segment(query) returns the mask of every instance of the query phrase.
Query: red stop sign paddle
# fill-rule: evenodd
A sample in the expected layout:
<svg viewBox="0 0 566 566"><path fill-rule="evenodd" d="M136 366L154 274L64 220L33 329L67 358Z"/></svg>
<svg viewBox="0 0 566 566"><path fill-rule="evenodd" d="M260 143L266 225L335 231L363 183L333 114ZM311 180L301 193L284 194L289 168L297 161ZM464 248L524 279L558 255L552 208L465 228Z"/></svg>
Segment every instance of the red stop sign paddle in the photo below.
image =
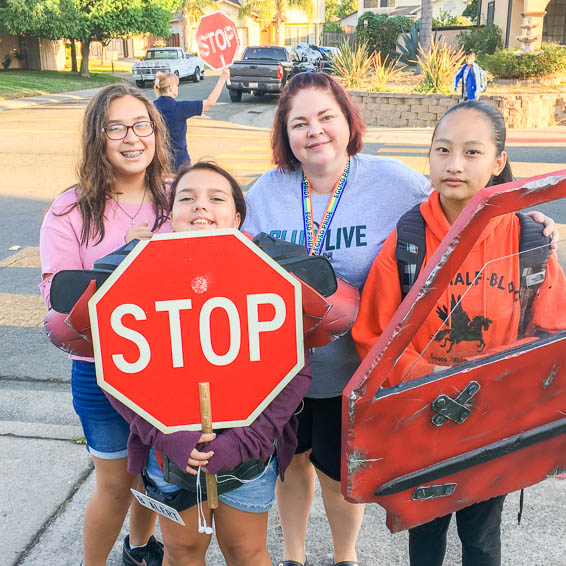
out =
<svg viewBox="0 0 566 566"><path fill-rule="evenodd" d="M218 70L230 65L233 62L240 44L236 24L222 12L219 11L212 14L203 16L200 21L196 33L199 56L213 69Z"/></svg>
<svg viewBox="0 0 566 566"><path fill-rule="evenodd" d="M213 424L215 429L249 425L304 365L301 290L299 282L238 231L231 229L179 234L161 234L139 244L118 267L89 302L98 385L165 433L181 430L202 430L198 383L209 382Z"/></svg>

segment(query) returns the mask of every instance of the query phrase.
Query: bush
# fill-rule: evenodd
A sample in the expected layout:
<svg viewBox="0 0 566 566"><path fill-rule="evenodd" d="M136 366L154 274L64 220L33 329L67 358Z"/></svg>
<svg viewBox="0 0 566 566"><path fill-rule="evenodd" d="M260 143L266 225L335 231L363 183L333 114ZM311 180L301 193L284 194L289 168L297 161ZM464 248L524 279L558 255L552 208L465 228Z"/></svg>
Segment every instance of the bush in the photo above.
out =
<svg viewBox="0 0 566 566"><path fill-rule="evenodd" d="M10 67L12 60L11 56L8 54L6 54L3 59L2 64L4 70L8 70Z"/></svg>
<svg viewBox="0 0 566 566"><path fill-rule="evenodd" d="M353 49L349 42L345 41L339 48L339 52L333 56L332 62L334 70L341 83L347 88L359 88L370 74L372 65L373 58L369 55L367 47L365 43L358 43Z"/></svg>
<svg viewBox="0 0 566 566"><path fill-rule="evenodd" d="M462 15L471 19L474 24L477 23L478 17L478 10L479 6L478 4L478 0L471 0L467 5Z"/></svg>
<svg viewBox="0 0 566 566"><path fill-rule="evenodd" d="M333 68L340 82L347 88L364 88L374 91L383 91L389 81L396 79L402 73L403 67L398 65L398 59L390 59L388 55L382 57L380 52L369 53L366 44L359 43L353 48L349 42L344 42L340 47L338 52L332 59Z"/></svg>
<svg viewBox="0 0 566 566"><path fill-rule="evenodd" d="M432 40L430 51L426 54L420 46L417 58L418 64L420 65L423 76L422 82L416 87L415 91L423 93L448 93L452 92L453 84L453 78L455 70L459 70L464 62L464 54L461 49L457 51L452 47L442 42Z"/></svg>
<svg viewBox="0 0 566 566"><path fill-rule="evenodd" d="M342 28L339 22L337 21L332 21L330 22L325 22L323 26L323 32L332 33L344 33Z"/></svg>
<svg viewBox="0 0 566 566"><path fill-rule="evenodd" d="M459 16L455 16L441 9L438 18L433 18L433 28L440 27L470 26L472 23L471 19L463 15Z"/></svg>
<svg viewBox="0 0 566 566"><path fill-rule="evenodd" d="M382 91L386 90L386 86L389 81L399 78L403 71L403 66L398 65L398 60L390 60L387 54L383 59L380 52L376 52L372 59L372 74L370 78L370 88L373 90Z"/></svg>
<svg viewBox="0 0 566 566"><path fill-rule="evenodd" d="M383 57L388 56L392 58L396 58L396 43L398 35L409 30L413 22L410 18L402 16L397 16L389 17L384 14L374 14L366 11L359 20L357 25L355 38L357 43L364 43L371 55L374 52L380 52Z"/></svg>
<svg viewBox="0 0 566 566"><path fill-rule="evenodd" d="M539 77L559 72L566 71L566 47L556 44L543 44L541 50L534 52L521 52L508 49L499 51L491 55L487 55L482 58L482 65L497 78L524 79L535 77Z"/></svg>
<svg viewBox="0 0 566 566"><path fill-rule="evenodd" d="M401 53L400 62L407 66L413 66L416 64L419 44L419 27L417 24L413 24L408 33L404 33L401 37L401 42L396 43L397 50Z"/></svg>
<svg viewBox="0 0 566 566"><path fill-rule="evenodd" d="M476 29L458 34L457 39L458 43L464 52L472 50L478 55L493 54L497 50L502 48L502 33L500 27L494 24L484 26L478 26Z"/></svg>

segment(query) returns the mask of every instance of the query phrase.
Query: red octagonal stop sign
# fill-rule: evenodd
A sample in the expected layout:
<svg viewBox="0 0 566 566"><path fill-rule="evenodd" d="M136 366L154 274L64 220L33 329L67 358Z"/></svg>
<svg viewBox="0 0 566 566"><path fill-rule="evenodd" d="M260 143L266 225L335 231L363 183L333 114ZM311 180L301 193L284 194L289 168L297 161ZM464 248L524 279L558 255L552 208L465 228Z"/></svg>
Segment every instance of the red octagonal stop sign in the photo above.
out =
<svg viewBox="0 0 566 566"><path fill-rule="evenodd" d="M216 70L224 68L232 63L239 47L239 38L236 25L228 16L219 11L212 14L203 16L201 19L196 32L198 52L201 58L211 67Z"/></svg>
<svg viewBox="0 0 566 566"><path fill-rule="evenodd" d="M301 294L299 283L237 230L216 230L182 234L163 234L141 243L134 249L91 299L89 305L98 382L101 387L164 432L201 429L198 382L210 382L213 427L248 426L304 365Z"/></svg>

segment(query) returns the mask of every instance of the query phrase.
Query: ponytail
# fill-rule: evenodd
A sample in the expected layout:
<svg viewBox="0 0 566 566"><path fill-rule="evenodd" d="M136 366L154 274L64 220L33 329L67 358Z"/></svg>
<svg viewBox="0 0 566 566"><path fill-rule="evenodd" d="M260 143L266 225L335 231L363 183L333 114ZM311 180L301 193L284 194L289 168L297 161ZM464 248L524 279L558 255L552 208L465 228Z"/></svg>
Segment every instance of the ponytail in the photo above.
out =
<svg viewBox="0 0 566 566"><path fill-rule="evenodd" d="M153 87L155 91L157 97L165 95L168 89L173 86L178 84L178 77L174 73L166 72L157 72Z"/></svg>

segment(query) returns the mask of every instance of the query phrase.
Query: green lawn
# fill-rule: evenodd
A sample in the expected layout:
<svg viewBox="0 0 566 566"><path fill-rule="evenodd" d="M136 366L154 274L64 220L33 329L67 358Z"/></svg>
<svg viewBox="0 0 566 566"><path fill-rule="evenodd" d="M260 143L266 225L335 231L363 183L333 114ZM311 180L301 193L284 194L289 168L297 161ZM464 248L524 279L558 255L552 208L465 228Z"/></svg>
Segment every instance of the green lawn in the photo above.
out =
<svg viewBox="0 0 566 566"><path fill-rule="evenodd" d="M0 72L0 99L4 99L50 93L78 90L100 87L123 79L104 72L91 72L90 78L84 78L70 72L44 71L23 71L22 70Z"/></svg>

